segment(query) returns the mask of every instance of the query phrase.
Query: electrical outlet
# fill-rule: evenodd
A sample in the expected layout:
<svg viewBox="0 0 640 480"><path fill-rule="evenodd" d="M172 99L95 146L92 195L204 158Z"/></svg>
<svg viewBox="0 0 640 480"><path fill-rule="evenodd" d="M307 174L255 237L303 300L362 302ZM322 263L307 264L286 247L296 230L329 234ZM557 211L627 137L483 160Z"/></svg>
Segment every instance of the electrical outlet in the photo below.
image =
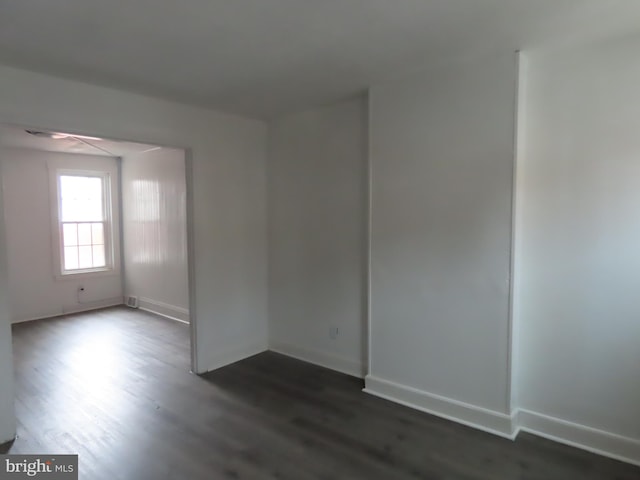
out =
<svg viewBox="0 0 640 480"><path fill-rule="evenodd" d="M330 330L329 335L330 339L335 340L339 335L339 327L335 326L334 326L330 328Z"/></svg>

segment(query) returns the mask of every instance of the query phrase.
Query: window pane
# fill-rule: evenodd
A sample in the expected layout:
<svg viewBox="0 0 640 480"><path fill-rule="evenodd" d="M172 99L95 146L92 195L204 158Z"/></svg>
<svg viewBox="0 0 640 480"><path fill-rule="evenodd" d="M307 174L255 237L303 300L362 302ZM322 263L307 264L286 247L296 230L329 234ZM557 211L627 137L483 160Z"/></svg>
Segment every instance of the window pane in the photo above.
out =
<svg viewBox="0 0 640 480"><path fill-rule="evenodd" d="M85 175L64 174L58 176L59 186L60 220L62 226L63 260L64 270L68 272L87 270L107 267L106 257L107 241L105 237L108 232L105 215L104 193L108 183L100 173L95 176Z"/></svg>
<svg viewBox="0 0 640 480"><path fill-rule="evenodd" d="M73 246L77 245L77 224L63 224L63 241L64 246Z"/></svg>
<svg viewBox="0 0 640 480"><path fill-rule="evenodd" d="M102 267L106 266L105 257L105 249L104 245L93 245L93 267Z"/></svg>
<svg viewBox="0 0 640 480"><path fill-rule="evenodd" d="M93 224L92 225L92 242L94 245L99 244L104 244L104 231L103 224L101 223L95 223Z"/></svg>
<svg viewBox="0 0 640 480"><path fill-rule="evenodd" d="M99 221L103 220L103 183L101 177L94 177L67 175L60 175L60 182L61 214L62 221Z"/></svg>
<svg viewBox="0 0 640 480"><path fill-rule="evenodd" d="M64 247L64 266L65 270L72 270L78 268L78 247Z"/></svg>
<svg viewBox="0 0 640 480"><path fill-rule="evenodd" d="M78 267L81 269L88 268L92 268L92 246L79 246L78 249L79 256Z"/></svg>
<svg viewBox="0 0 640 480"><path fill-rule="evenodd" d="M91 240L91 224L78 224L78 245L91 245L92 241Z"/></svg>

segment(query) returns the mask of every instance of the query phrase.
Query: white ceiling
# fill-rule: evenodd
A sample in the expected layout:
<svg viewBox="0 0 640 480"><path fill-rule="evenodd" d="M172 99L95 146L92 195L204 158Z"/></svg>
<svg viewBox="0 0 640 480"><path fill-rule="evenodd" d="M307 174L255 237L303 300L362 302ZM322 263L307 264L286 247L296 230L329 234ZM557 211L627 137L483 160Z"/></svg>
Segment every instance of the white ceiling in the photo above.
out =
<svg viewBox="0 0 640 480"><path fill-rule="evenodd" d="M525 49L563 42L579 42L640 31L640 0L182 0L0 0L0 62L81 80L263 118L322 104L352 95L399 72L426 68L449 59L481 54L497 49Z"/></svg>
<svg viewBox="0 0 640 480"><path fill-rule="evenodd" d="M31 135L22 128L0 124L0 147L23 148L54 152L121 157L149 150L155 148L159 148L152 145L103 139L70 136L56 139Z"/></svg>

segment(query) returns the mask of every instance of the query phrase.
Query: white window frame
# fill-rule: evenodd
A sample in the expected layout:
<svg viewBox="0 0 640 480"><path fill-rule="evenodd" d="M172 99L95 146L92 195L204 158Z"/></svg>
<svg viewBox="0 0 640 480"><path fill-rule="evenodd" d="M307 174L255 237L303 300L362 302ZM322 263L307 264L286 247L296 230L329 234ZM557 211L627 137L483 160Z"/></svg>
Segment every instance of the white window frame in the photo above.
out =
<svg viewBox="0 0 640 480"><path fill-rule="evenodd" d="M53 237L54 241L54 252L58 252L54 257L54 263L56 271L56 277L60 279L69 279L87 275L102 275L116 273L114 246L116 240L114 236L112 204L112 186L111 175L108 171L96 170L72 169L56 169L55 174L55 208ZM60 180L62 176L75 176L100 178L102 182L103 206L103 227L105 254L105 267L65 270L63 228L64 223L101 223L99 222L62 222L62 201Z"/></svg>

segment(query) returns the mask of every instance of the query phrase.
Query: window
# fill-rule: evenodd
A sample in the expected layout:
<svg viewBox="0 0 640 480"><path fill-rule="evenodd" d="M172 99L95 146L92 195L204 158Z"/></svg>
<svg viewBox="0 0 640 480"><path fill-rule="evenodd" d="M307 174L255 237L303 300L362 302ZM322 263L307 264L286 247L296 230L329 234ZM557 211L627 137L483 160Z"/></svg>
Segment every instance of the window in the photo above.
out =
<svg viewBox="0 0 640 480"><path fill-rule="evenodd" d="M58 196L58 222L60 237L61 273L65 275L70 274L110 270L112 266L112 256L109 252L112 242L110 236L110 210L109 206L110 188L109 175L101 172L79 173L59 172L57 176Z"/></svg>

